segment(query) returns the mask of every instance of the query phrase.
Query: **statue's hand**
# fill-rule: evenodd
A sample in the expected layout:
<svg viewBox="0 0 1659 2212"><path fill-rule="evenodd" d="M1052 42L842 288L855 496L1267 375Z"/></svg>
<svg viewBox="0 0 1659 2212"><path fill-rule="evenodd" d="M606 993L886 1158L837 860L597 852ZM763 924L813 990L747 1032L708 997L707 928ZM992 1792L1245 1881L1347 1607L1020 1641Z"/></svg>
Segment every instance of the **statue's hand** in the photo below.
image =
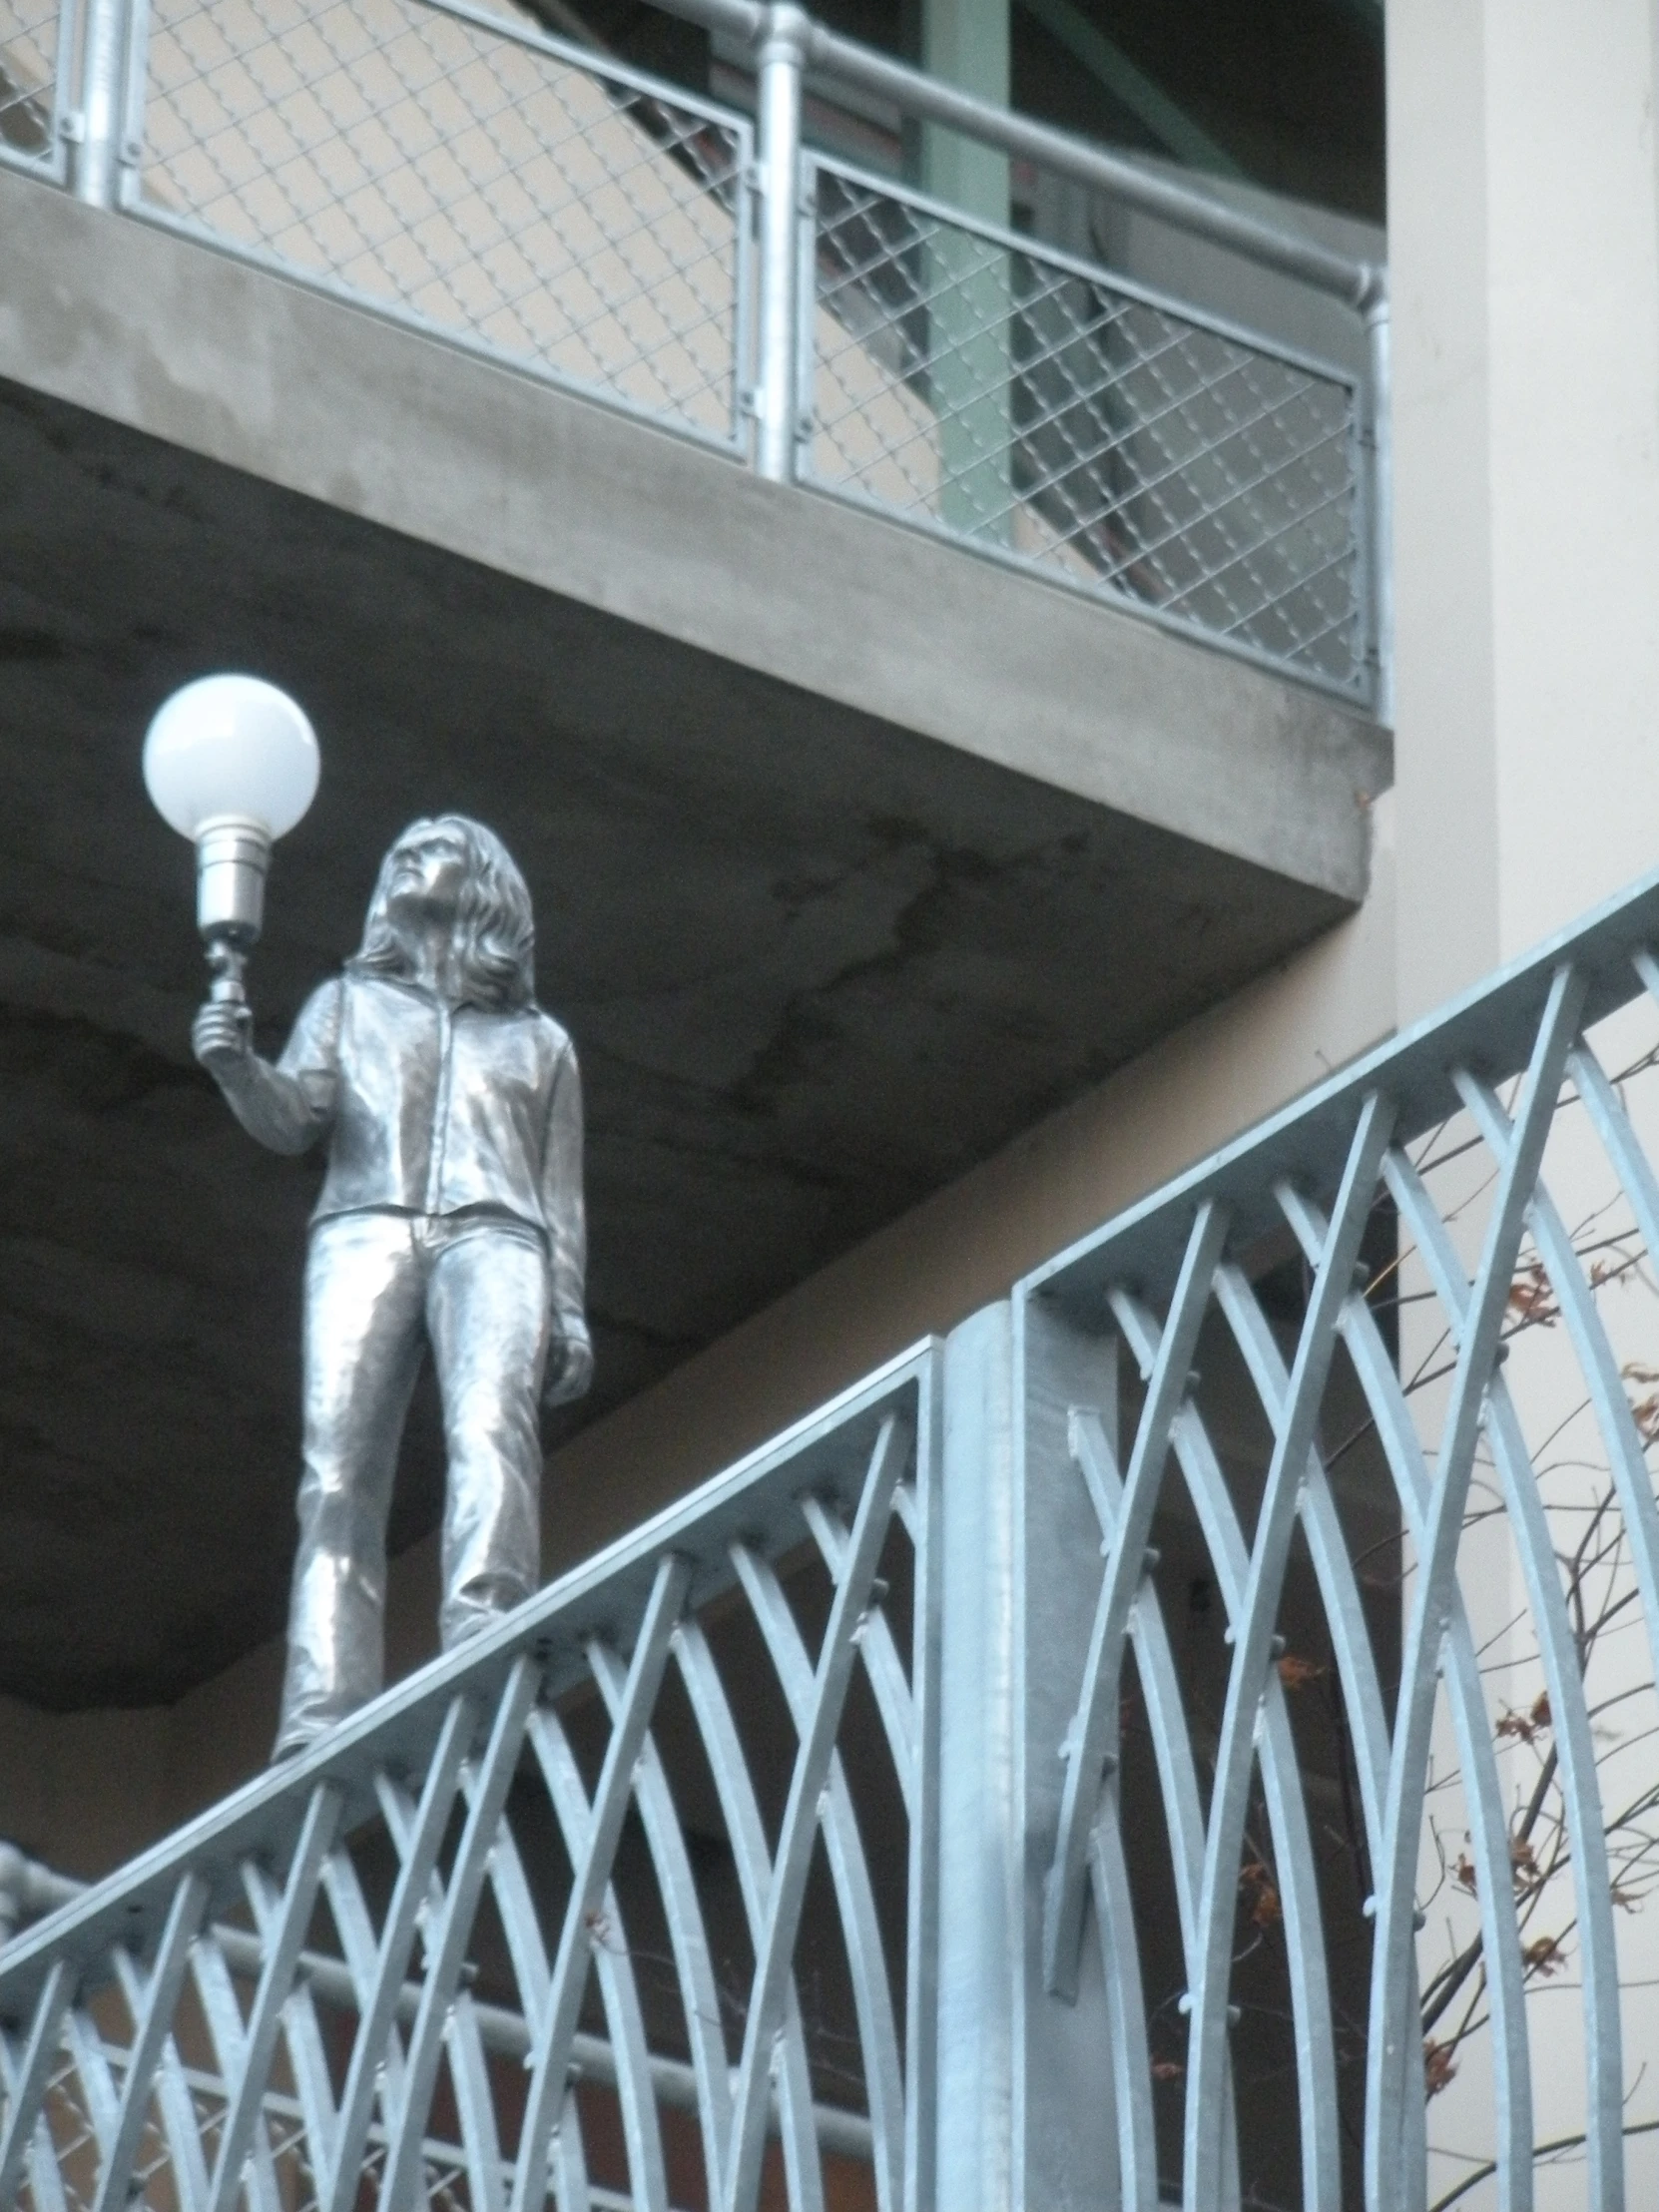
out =
<svg viewBox="0 0 1659 2212"><path fill-rule="evenodd" d="M246 1004L213 1001L203 1005L193 1024L192 1041L196 1058L220 1083L233 1082L253 1058L252 1013Z"/></svg>
<svg viewBox="0 0 1659 2212"><path fill-rule="evenodd" d="M584 1326L579 1323L565 1323L555 1336L550 1348L541 1403L548 1409L576 1400L586 1393L591 1383L594 1364L591 1342Z"/></svg>

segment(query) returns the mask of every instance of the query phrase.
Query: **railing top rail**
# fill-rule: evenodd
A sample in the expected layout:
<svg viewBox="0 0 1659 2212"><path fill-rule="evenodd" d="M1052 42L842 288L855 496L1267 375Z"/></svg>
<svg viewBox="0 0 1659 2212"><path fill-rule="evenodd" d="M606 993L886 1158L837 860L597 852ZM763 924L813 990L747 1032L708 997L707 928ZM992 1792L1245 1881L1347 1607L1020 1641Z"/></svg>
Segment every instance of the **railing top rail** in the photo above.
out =
<svg viewBox="0 0 1659 2212"><path fill-rule="evenodd" d="M1082 1321L1097 1313L1107 1284L1168 1282L1179 1265L1195 1205L1220 1198L1232 1208L1236 1243L1282 1226L1273 1190L1283 1181L1335 1188L1352 1139L1354 1106L1369 1091L1383 1088L1396 1103L1395 1140L1406 1143L1462 1109L1450 1070L1463 1066L1499 1083L1524 1068L1555 973L1568 960L1588 985L1581 1025L1586 1028L1640 994L1644 986L1632 965L1632 954L1659 941L1659 873L1657 868L1405 1031L1373 1049L1303 1097L1046 1262L1021 1281L1016 1294L1055 1296Z"/></svg>
<svg viewBox="0 0 1659 2212"><path fill-rule="evenodd" d="M772 36L786 36L796 45L811 75L856 87L892 101L907 113L1073 178L1175 227L1338 298L1365 317L1382 308L1386 298L1386 266L1346 255L1227 206L1199 188L1154 175L1123 156L971 95L818 23L789 0L768 7L751 0L657 0L666 11L756 46Z"/></svg>
<svg viewBox="0 0 1659 2212"><path fill-rule="evenodd" d="M208 1876L214 1908L236 1895L236 1867L251 1855L285 1861L316 1784L332 1780L345 1796L344 1828L373 1808L373 1771L419 1766L454 1697L475 1690L482 1723L516 1656L530 1649L545 1663L543 1696L556 1697L588 1677L583 1646L595 1637L628 1647L648 1602L657 1565L668 1553L692 1563L688 1606L702 1604L738 1579L730 1548L741 1541L773 1557L802 1538L795 1502L806 1492L855 1507L868 1447L881 1415L914 1390L924 1403L938 1343L927 1338L565 1574L460 1649L432 1661L292 1760L271 1769L15 1937L0 1953L0 2024L24 2017L53 1961L63 1956L83 1966L101 1957L118 1938L137 1948L160 1930L180 1875L192 1867Z"/></svg>

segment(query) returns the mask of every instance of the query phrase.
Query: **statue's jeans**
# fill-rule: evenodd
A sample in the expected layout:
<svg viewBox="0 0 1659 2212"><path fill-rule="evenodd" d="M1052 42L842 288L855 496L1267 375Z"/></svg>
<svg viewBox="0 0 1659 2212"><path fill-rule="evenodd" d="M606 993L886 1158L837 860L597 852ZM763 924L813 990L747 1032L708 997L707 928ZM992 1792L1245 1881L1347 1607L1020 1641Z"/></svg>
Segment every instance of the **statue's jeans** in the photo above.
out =
<svg viewBox="0 0 1659 2212"><path fill-rule="evenodd" d="M448 1466L442 1545L441 1639L446 1650L529 1595L539 1581L539 1498L542 1469L537 1407L552 1329L551 1277L546 1242L538 1231L507 1216L478 1212L433 1216L369 1209L324 1218L312 1230L305 1276L303 1462L282 1709L274 1757L286 1757L377 1693L382 1684L387 1520L400 1437L423 1350L430 1345L442 1402Z"/></svg>

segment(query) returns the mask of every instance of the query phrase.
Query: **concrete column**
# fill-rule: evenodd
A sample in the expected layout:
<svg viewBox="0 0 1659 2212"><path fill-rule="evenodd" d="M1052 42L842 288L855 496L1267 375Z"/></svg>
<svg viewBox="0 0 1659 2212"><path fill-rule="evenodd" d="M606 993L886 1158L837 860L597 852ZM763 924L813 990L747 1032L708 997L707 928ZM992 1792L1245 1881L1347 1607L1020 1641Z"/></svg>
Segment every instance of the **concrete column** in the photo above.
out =
<svg viewBox="0 0 1659 2212"><path fill-rule="evenodd" d="M1652 863L1659 846L1650 801L1659 755L1659 224L1653 136L1654 18L1648 0L1605 0L1590 22L1572 0L1392 0L1388 12L1389 240L1393 297L1400 1016L1408 1019Z"/></svg>

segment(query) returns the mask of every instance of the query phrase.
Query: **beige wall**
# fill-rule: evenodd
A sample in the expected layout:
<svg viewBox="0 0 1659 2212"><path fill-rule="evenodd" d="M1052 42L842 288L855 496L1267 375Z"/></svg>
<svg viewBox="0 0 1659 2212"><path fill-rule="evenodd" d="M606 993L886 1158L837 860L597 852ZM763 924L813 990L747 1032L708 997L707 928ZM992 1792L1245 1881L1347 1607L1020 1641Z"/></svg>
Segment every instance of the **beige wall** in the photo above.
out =
<svg viewBox="0 0 1659 2212"><path fill-rule="evenodd" d="M1653 131L1653 9L1643 0L1389 0L1388 21L1390 256L1393 294L1400 999L1402 1016L1419 1012L1651 864L1659 847L1650 806L1659 718L1659 239Z"/></svg>

